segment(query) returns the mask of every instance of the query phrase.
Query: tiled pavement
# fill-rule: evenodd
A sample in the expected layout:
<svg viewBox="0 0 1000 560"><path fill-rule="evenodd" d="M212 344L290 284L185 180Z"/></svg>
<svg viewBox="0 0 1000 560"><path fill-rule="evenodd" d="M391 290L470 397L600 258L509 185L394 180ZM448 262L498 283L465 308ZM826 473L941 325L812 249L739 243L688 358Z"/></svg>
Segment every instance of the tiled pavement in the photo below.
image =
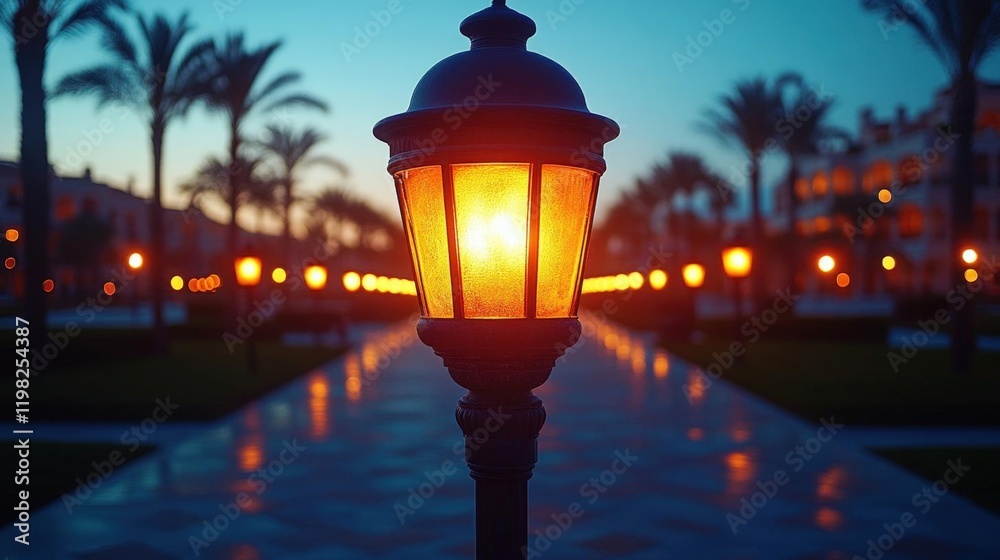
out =
<svg viewBox="0 0 1000 560"><path fill-rule="evenodd" d="M531 483L531 531L549 532L554 541L531 539L541 558L842 560L865 559L871 538L890 548L884 559L993 560L1000 558L1000 519L950 492L935 503L915 497L928 483L880 460L838 437L818 446L817 429L723 383L706 386L693 368L623 330L588 327L586 337L539 392L550 414L539 441L540 460ZM473 484L455 447L462 439L451 415L460 392L429 350L416 341L410 324L370 333L356 351L214 425L203 433L121 468L70 515L59 502L33 515L30 554L12 544L12 529L3 532L3 549L11 558L149 560L195 558L191 537L203 538L199 559L260 560L471 558L473 554ZM734 535L726 518L780 470L788 479ZM576 502L584 512L564 531L551 525ZM897 539L882 534L908 512L914 523ZM616 451L638 458L611 481ZM430 493L429 474L440 485L422 505L409 491ZM206 532L206 521L215 518L222 531ZM401 526L399 515L403 505L414 509ZM221 517L225 508L240 515L231 521ZM796 445L814 450L796 455Z"/></svg>

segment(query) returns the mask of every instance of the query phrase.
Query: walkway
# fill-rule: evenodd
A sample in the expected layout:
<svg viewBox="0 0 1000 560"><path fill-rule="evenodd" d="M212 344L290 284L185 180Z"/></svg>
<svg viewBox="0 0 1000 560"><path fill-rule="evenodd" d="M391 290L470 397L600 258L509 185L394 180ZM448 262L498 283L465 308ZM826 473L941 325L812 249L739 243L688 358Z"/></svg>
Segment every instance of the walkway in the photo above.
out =
<svg viewBox="0 0 1000 560"><path fill-rule="evenodd" d="M725 383L708 384L689 366L621 329L590 327L587 336L539 392L550 415L539 442L540 461L531 484L531 527L537 559L845 560L866 556L873 540L890 549L884 559L994 560L1000 556L1000 519L950 492L933 501L919 494L930 484L874 457L843 438L808 425ZM200 545L198 558L237 560L422 559L473 558L473 484L455 447L462 440L451 413L460 393L431 352L416 341L410 324L370 333L358 350L189 438L121 468L70 514L60 502L32 515L31 556L12 544L13 531L3 532L3 551L12 558L150 560L195 558L191 542ZM565 530L554 523L572 511L578 514Z"/></svg>

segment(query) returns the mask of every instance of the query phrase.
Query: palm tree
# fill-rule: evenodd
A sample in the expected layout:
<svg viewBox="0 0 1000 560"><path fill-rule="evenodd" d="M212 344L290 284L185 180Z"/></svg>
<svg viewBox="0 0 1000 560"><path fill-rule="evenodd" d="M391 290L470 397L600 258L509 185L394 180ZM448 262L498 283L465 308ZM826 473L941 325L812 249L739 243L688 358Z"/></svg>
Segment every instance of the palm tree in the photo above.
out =
<svg viewBox="0 0 1000 560"><path fill-rule="evenodd" d="M283 188L282 202L283 212L283 252L289 259L291 254L291 242L290 219L291 207L294 202L295 171L302 166L307 166L320 164L337 170L345 178L349 173L346 165L331 157L322 155L310 156L315 147L327 138L312 127L296 131L287 126L271 125L267 127L265 139L261 144L262 148L276 159L280 169L279 180Z"/></svg>
<svg viewBox="0 0 1000 560"><path fill-rule="evenodd" d="M658 164L654 167L652 184L653 188L662 195L670 207L676 195L681 194L690 196L700 191L707 191L710 197L715 196L722 182L721 178L713 172L709 170L700 156L693 154L681 152L671 152L664 163ZM672 219L669 225L672 236L678 236L674 222Z"/></svg>
<svg viewBox="0 0 1000 560"><path fill-rule="evenodd" d="M762 158L767 152L777 148L776 127L780 103L774 91L762 76L737 82L734 92L722 96L719 100L719 107L707 110L704 114L705 119L698 127L729 144L735 144L745 152L748 159L748 171L750 190L752 219L751 230L756 253L755 258L759 264L754 267L755 289L761 298L765 289L766 257L763 250L763 229L760 175Z"/></svg>
<svg viewBox="0 0 1000 560"><path fill-rule="evenodd" d="M282 215L281 209L283 208L279 195L279 189L280 181L269 178L256 178L243 184L244 199L243 204L252 208L257 212L256 233L261 233L264 219L267 214Z"/></svg>
<svg viewBox="0 0 1000 560"><path fill-rule="evenodd" d="M48 260L51 198L49 185L50 169L48 157L46 96L44 78L49 45L63 39L76 36L106 19L111 8L125 9L125 0L3 0L0 4L0 23L11 36L21 89L21 138L20 171L24 195L23 221L25 229L26 299L25 314L32 328L33 345L46 342L47 322L47 308L43 282L49 275Z"/></svg>
<svg viewBox="0 0 1000 560"><path fill-rule="evenodd" d="M899 14L904 14L904 20L933 51L949 72L951 83L950 127L957 138L953 149L951 191L951 265L954 284L962 284L964 267L958 256L973 241L973 140L978 101L978 74L982 63L996 48L1000 39L1000 3L996 0L963 1L945 0L924 0L918 4L899 0L861 0L864 7L896 21ZM975 347L973 306L968 305L956 310L951 343L951 364L954 373L966 373L970 370Z"/></svg>
<svg viewBox="0 0 1000 560"><path fill-rule="evenodd" d="M205 72L213 77L207 100L211 106L225 113L228 119L230 139L229 152L229 162L239 162L243 135L243 125L248 117L259 112L265 113L294 106L304 106L326 111L327 105L316 98L300 93L284 93L287 88L301 80L299 72L289 71L281 74L260 86L264 68L283 42L276 41L251 50L247 48L242 32L228 35L225 40L212 45ZM228 189L230 216L227 244L228 253L233 257L237 253L238 233L237 216L241 187L238 174L232 173L228 177ZM232 306L235 310L237 293L233 292Z"/></svg>
<svg viewBox="0 0 1000 560"><path fill-rule="evenodd" d="M207 84L200 70L200 59L212 44L207 40L193 45L183 56L178 48L191 29L186 12L173 24L164 15L157 15L150 20L136 13L135 17L140 33L136 42L132 39L119 22L110 19L103 22L103 45L115 58L114 62L85 69L66 76L56 87L53 95L97 95L99 106L113 101L134 106L147 114L152 150L153 195L150 210L150 275L156 349L163 354L168 350L168 336L163 314L166 281L163 267L165 258L162 191L163 144L168 125L173 119L184 115L198 97L203 94Z"/></svg>
<svg viewBox="0 0 1000 560"><path fill-rule="evenodd" d="M192 180L181 185L180 191L188 196L188 206L200 208L199 199L207 196L228 207L231 215L236 214L243 205L249 203L252 196L262 201L266 197L260 193L270 190L272 198L275 190L276 181L261 175L259 171L262 167L262 159L249 157L239 157L234 164L229 164L214 156L208 158L197 170ZM232 187L234 180L241 188L237 195L233 196ZM235 208L229 205L235 204Z"/></svg>
<svg viewBox="0 0 1000 560"><path fill-rule="evenodd" d="M795 289L800 257L798 238L796 234L796 217L798 213L798 198L795 187L799 178L802 159L823 152L835 140L850 140L846 132L827 123L829 112L834 103L833 98L820 98L807 86L803 77L797 73L787 73L780 76L775 83L776 94L781 106L777 130L783 131L780 136L782 148L789 160L786 181L788 208L789 232L783 258L787 266L788 286ZM803 119L792 115L807 114L801 108L809 109L807 118Z"/></svg>
<svg viewBox="0 0 1000 560"><path fill-rule="evenodd" d="M321 241L326 242L333 241L340 245L344 245L344 232L347 225L354 223L355 212L358 206L358 202L355 197L342 188L338 187L329 187L315 197L312 203L315 214L321 217L322 228L315 228L319 232L323 232ZM327 227L329 223L333 223L334 231L332 237Z"/></svg>

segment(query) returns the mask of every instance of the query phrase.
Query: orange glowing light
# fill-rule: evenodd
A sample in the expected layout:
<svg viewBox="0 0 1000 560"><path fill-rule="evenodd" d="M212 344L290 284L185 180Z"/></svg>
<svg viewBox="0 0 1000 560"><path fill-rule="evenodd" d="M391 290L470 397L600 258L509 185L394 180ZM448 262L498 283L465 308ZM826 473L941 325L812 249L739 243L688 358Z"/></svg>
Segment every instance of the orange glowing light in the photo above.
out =
<svg viewBox="0 0 1000 560"><path fill-rule="evenodd" d="M5 259L5 267L9 270L10 270L14 269L16 265L16 261L14 257L9 257Z"/></svg>
<svg viewBox="0 0 1000 560"><path fill-rule="evenodd" d="M196 278L190 278L187 285L190 291L196 293L199 291L198 288L198 284L197 286L198 279Z"/></svg>
<svg viewBox="0 0 1000 560"><path fill-rule="evenodd" d="M688 264L682 268L682 276L687 287L695 289L703 286L705 279L705 270L703 266L699 264Z"/></svg>
<svg viewBox="0 0 1000 560"><path fill-rule="evenodd" d="M656 352L654 359L653 368L654 376L659 379L665 379L668 377L670 364L666 351L659 349Z"/></svg>
<svg viewBox="0 0 1000 560"><path fill-rule="evenodd" d="M261 259L253 256L247 256L236 259L235 264L235 268L237 283L243 287L253 287L259 285L261 280L262 266Z"/></svg>
<svg viewBox="0 0 1000 560"><path fill-rule="evenodd" d="M631 272L628 276L629 285L630 289L635 290L641 289L644 284L645 279L643 275L639 272L635 271L636 272Z"/></svg>
<svg viewBox="0 0 1000 560"><path fill-rule="evenodd" d="M892 201L893 196L891 192L887 189L881 189L878 193L878 200L883 203L887 204Z"/></svg>
<svg viewBox="0 0 1000 560"><path fill-rule="evenodd" d="M821 272L828 273L834 270L836 266L836 261L832 256L828 255L824 255L819 258L817 262L817 266Z"/></svg>
<svg viewBox="0 0 1000 560"><path fill-rule="evenodd" d="M221 277L216 274L211 274L207 279L211 285L210 289L214 291L220 287L221 287Z"/></svg>
<svg viewBox="0 0 1000 560"><path fill-rule="evenodd" d="M51 293L54 289L55 285L53 280L51 279L46 279L43 283L43 290L47 293Z"/></svg>
<svg viewBox="0 0 1000 560"><path fill-rule="evenodd" d="M314 291L319 291L324 289L327 283L327 279L328 275L327 270L324 266L317 265L313 265L306 268L304 274L304 278L308 288Z"/></svg>
<svg viewBox="0 0 1000 560"><path fill-rule="evenodd" d="M272 281L276 284L283 284L287 279L287 272L282 267L278 267L273 269L271 275Z"/></svg>
<svg viewBox="0 0 1000 560"><path fill-rule="evenodd" d="M198 292L203 292L208 291L207 283L205 278L197 278L196 281L196 287Z"/></svg>
<svg viewBox="0 0 1000 560"><path fill-rule="evenodd" d="M106 282L103 287L104 293L109 296L113 296L116 292L116 285L112 282Z"/></svg>
<svg viewBox="0 0 1000 560"><path fill-rule="evenodd" d="M376 290L380 293L387 293L389 290L389 281L388 277L384 276L378 276L376 282Z"/></svg>
<svg viewBox="0 0 1000 560"><path fill-rule="evenodd" d="M974 269L967 269L964 274L964 277L967 282L972 283L976 282L979 278L978 272Z"/></svg>
<svg viewBox="0 0 1000 560"><path fill-rule="evenodd" d="M845 288L849 286L851 282L851 278L849 274L845 273L841 273L837 275L836 280L837 285L842 288Z"/></svg>
<svg viewBox="0 0 1000 560"><path fill-rule="evenodd" d="M344 274L342 278L342 282L345 289L349 292L356 292L362 287L362 277L356 272L351 271Z"/></svg>
<svg viewBox="0 0 1000 560"><path fill-rule="evenodd" d="M144 259L142 255L137 252L133 252L128 256L127 260L128 266L134 270L137 270L143 267Z"/></svg>
<svg viewBox="0 0 1000 560"><path fill-rule="evenodd" d="M372 292L376 290L377 286L377 278L375 275L368 273L370 274L366 274L362 277L361 284L364 290L368 292Z"/></svg>
<svg viewBox="0 0 1000 560"><path fill-rule="evenodd" d="M16 242L19 238L19 231L14 228L10 228L6 230L5 237L7 241L12 242Z"/></svg>
<svg viewBox="0 0 1000 560"><path fill-rule="evenodd" d="M732 246L724 249L722 253L722 260L726 275L731 278L737 279L748 278L752 269L752 252L750 248L745 246Z"/></svg>
<svg viewBox="0 0 1000 560"><path fill-rule="evenodd" d="M978 260L979 256L976 250L971 248L963 250L961 257L963 261L967 264L975 264Z"/></svg>

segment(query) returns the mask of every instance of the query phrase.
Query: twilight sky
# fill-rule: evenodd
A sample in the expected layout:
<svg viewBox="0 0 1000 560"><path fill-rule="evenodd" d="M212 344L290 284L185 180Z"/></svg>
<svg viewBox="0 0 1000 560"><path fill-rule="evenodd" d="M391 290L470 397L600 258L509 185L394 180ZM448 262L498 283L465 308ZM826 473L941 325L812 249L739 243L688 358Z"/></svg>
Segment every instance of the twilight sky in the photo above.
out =
<svg viewBox="0 0 1000 560"><path fill-rule="evenodd" d="M509 0L508 5L533 17L539 28L528 47L564 65L580 81L592 110L616 119L623 127L622 137L607 147L608 169L598 207L607 208L621 190L670 149L700 152L716 170L728 176L741 154L694 129L700 113L739 79L761 74L770 78L793 69L837 97L833 122L854 131L861 106L871 105L880 117L889 117L900 103L914 112L926 108L947 77L938 62L905 26L884 36L876 16L861 9L859 1L715 0ZM490 4L487 0L398 0L402 10L380 27L372 13L388 9L391 0L283 0L132 0L146 14L163 11L173 18L188 9L197 28L191 38L222 36L226 31L245 30L251 46L282 37L285 43L266 69L266 77L292 68L304 72L301 89L324 99L333 107L329 115L297 110L288 113L293 122L317 126L332 138L319 150L347 162L353 172L346 185L388 212L396 213L393 191L385 169L388 148L371 136L371 127L379 118L404 111L415 83L435 62L469 46L457 27L464 17ZM149 193L150 157L144 116L112 107L97 113L92 98L56 99L49 104L50 159L61 174L78 174L89 165L96 179L122 188L133 177L137 193ZM178 188L209 154L224 155L228 139L222 116L198 108L168 130L165 159L167 204L182 205ZM17 159L19 128L19 90L9 41L0 50L0 159ZM94 35L57 43L50 52L46 83L52 84L71 70L107 60ZM726 9L730 23L710 26L722 32L680 69L673 58ZM333 171L316 169L302 175L299 192L306 194L341 181ZM257 115L246 129L251 138L275 117ZM983 74L987 79L1000 79L1000 64L995 57L986 63ZM764 162L770 178L782 172L785 163L777 156ZM366 44L356 36L366 26L379 32ZM100 139L94 132L104 118L114 127ZM359 51L345 57L343 44L360 45Z"/></svg>

